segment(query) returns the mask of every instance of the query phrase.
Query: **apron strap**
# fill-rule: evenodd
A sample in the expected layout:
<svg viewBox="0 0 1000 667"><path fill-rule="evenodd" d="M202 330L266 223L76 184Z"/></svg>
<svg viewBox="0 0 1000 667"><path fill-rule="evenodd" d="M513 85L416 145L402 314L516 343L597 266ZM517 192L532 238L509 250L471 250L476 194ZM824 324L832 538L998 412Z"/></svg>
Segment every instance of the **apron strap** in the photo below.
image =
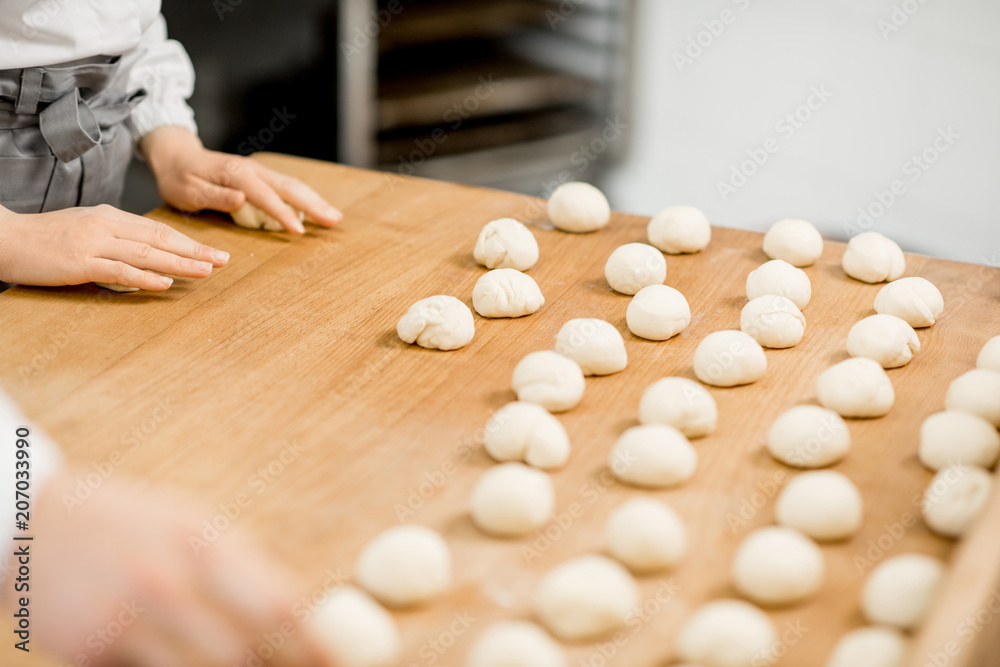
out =
<svg viewBox="0 0 1000 667"><path fill-rule="evenodd" d="M43 79L45 70L41 68L25 68L22 71L19 93L16 101L15 112L19 114L35 114L40 100Z"/></svg>
<svg viewBox="0 0 1000 667"><path fill-rule="evenodd" d="M109 127L126 119L134 106L146 96L145 90L140 89L117 103L100 107L94 110L81 98L79 88L74 88L44 109L39 115L39 126L42 135L56 157L62 162L68 162L85 154L101 141L101 127Z"/></svg>

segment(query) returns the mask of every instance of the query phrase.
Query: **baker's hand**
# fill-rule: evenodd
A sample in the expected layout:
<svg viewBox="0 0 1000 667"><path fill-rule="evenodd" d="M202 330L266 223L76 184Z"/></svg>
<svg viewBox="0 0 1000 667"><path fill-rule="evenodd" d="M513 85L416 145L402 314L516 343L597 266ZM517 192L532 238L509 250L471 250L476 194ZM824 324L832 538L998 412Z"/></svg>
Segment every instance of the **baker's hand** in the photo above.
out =
<svg viewBox="0 0 1000 667"><path fill-rule="evenodd" d="M173 280L158 273L195 278L207 277L214 267L223 266L228 260L229 254L197 242L163 223L127 213L106 205L65 209L42 214L17 214L0 206L0 280L23 285L52 286L71 285L93 282L111 283L148 290L165 290L171 286Z"/></svg>
<svg viewBox="0 0 1000 667"><path fill-rule="evenodd" d="M183 211L210 209L232 213L247 200L277 219L287 231L302 234L305 229L292 207L304 212L307 218L323 226L331 227L342 219L342 214L308 186L296 179L276 172L248 158L205 149L196 135L183 127L165 126L155 130L141 140L140 147L157 181L159 191L165 202Z"/></svg>
<svg viewBox="0 0 1000 667"><path fill-rule="evenodd" d="M205 514L188 506L184 500L165 493L152 493L111 478L82 501L75 494L80 483L74 471L64 471L44 485L32 511L31 598L32 637L67 664L134 665L145 667L224 667L259 663L293 667L334 667L321 651L312 631L292 609L303 592L296 578L247 543L232 526L209 544L203 536ZM13 586L4 586L3 594L12 595ZM12 599L2 600L11 609Z"/></svg>

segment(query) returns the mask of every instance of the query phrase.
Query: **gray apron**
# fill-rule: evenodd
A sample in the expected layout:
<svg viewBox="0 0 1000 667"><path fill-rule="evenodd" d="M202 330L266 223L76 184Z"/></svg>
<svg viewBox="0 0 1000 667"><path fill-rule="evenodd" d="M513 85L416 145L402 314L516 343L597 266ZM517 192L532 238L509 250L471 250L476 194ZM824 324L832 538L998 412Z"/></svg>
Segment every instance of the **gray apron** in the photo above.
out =
<svg viewBox="0 0 1000 667"><path fill-rule="evenodd" d="M17 213L40 213L72 207L102 204L118 205L133 147L131 136L124 122L146 93L141 89L132 92L114 91L111 85L120 64L120 57L102 56L49 67L0 70L0 204Z"/></svg>

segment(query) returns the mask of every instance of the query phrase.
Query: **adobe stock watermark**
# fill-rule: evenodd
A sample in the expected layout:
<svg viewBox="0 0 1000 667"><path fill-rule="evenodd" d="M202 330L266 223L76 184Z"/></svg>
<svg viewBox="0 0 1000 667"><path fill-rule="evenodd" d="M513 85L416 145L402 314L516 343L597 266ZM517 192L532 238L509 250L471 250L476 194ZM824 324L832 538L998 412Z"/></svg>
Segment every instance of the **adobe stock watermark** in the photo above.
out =
<svg viewBox="0 0 1000 667"><path fill-rule="evenodd" d="M75 655L72 663L60 667L91 667L92 665L103 664L101 658L122 635L128 627L134 623L145 609L137 604L136 599L119 604L119 610L115 616L102 627L94 631L85 638L84 643L88 650Z"/></svg>
<svg viewBox="0 0 1000 667"><path fill-rule="evenodd" d="M911 184L917 183L938 161L944 153L948 152L961 137L950 125L938 127L934 139L921 150L909 156L900 166L901 176L893 179L884 189L873 190L873 199L857 209L857 217L854 224L844 223L844 232L849 237L871 229L882 216L910 190L907 181Z"/></svg>
<svg viewBox="0 0 1000 667"><path fill-rule="evenodd" d="M723 8L716 17L703 20L702 25L703 29L687 38L684 49L672 51L672 59L679 73L683 73L686 68L692 65L714 45L717 39L721 37L728 27L735 23L739 15L735 10L728 8ZM732 0L738 11L743 12L751 6L751 0Z"/></svg>
<svg viewBox="0 0 1000 667"><path fill-rule="evenodd" d="M735 534L748 525L751 520L781 491L789 476L785 470L778 469L774 472L769 480L757 481L755 485L755 490L748 496L743 496L740 500L739 507L736 512L726 512L726 521L732 533Z"/></svg>
<svg viewBox="0 0 1000 667"><path fill-rule="evenodd" d="M283 131L298 115L289 112L286 105L280 109L273 107L271 117L267 124L255 133L248 136L237 146L237 154L245 156L255 152L264 150L267 145L274 141L275 137Z"/></svg>
<svg viewBox="0 0 1000 667"><path fill-rule="evenodd" d="M884 40L888 41L892 35L904 27L919 12L921 8L927 4L928 0L901 0L903 1L892 5L891 11L887 17L881 18L876 21L876 26Z"/></svg>
<svg viewBox="0 0 1000 667"><path fill-rule="evenodd" d="M422 643L416 652L421 661L408 663L408 667L434 666L455 644L457 640L468 632L472 626L478 622L478 618L472 616L470 612L466 610L461 612L453 612L451 621L438 635Z"/></svg>
<svg viewBox="0 0 1000 667"><path fill-rule="evenodd" d="M771 667L779 662L782 657L787 653L788 649L798 644L802 638L810 629L802 624L801 620L797 619L793 621L786 621L780 635L771 646L751 659L751 667Z"/></svg>
<svg viewBox="0 0 1000 667"><path fill-rule="evenodd" d="M654 592L629 612L625 622L625 629L617 631L606 642L599 642L595 645L595 649L589 656L579 659L576 664L582 667L606 667L618 654L620 650L654 618L659 615L666 606L677 597L682 587L671 578L658 580L658 585Z"/></svg>
<svg viewBox="0 0 1000 667"><path fill-rule="evenodd" d="M783 145L794 137L834 95L824 84L811 86L805 100L799 105L779 118L774 125L774 130L778 133L778 137L771 136L764 140L759 146L746 149L747 158L736 164L731 165L728 180L717 180L716 187L721 200L725 202L733 195L739 192L749 181L769 160L772 156L779 152Z"/></svg>
<svg viewBox="0 0 1000 667"><path fill-rule="evenodd" d="M300 444L293 440L286 443L276 456L260 467L247 478L246 483L247 489L239 493L229 502L224 502L217 505L218 512L212 517L203 519L200 533L188 535L188 544L195 556L198 556L225 533L253 503L255 499L265 493L267 489L293 465L310 446Z"/></svg>
<svg viewBox="0 0 1000 667"><path fill-rule="evenodd" d="M22 44L26 42L33 42L39 34L72 0L40 0L31 4L21 17L21 24L18 31L19 35L6 37L12 52L18 53Z"/></svg>
<svg viewBox="0 0 1000 667"><path fill-rule="evenodd" d="M369 19L362 25L354 26L349 39L341 41L339 45L342 56L349 59L360 54L377 40L382 30L388 26L396 16L402 12L404 8L403 0L390 0L379 8L372 7L369 12ZM413 0L406 0L407 4Z"/></svg>
<svg viewBox="0 0 1000 667"><path fill-rule="evenodd" d="M927 653L926 660L923 667L946 667L951 664L953 659L959 656L966 647L973 642L975 638L991 625L994 619L1000 612L1000 590L991 589L990 595L984 604L973 614L969 614L959 620L954 629L953 634L954 639L946 642L936 650L932 650Z"/></svg>

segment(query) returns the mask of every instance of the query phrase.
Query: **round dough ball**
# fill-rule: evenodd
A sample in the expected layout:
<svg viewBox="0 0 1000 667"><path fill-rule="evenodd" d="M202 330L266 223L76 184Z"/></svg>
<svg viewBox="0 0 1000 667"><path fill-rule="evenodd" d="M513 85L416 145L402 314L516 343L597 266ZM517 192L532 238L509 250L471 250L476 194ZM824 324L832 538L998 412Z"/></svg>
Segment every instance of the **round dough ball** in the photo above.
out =
<svg viewBox="0 0 1000 667"><path fill-rule="evenodd" d="M749 301L768 294L786 297L800 309L804 309L808 304L811 298L811 283L806 273L793 265L780 259L774 259L763 264L749 273L746 282L746 295Z"/></svg>
<svg viewBox="0 0 1000 667"><path fill-rule="evenodd" d="M898 280L905 270L905 257L899 246L892 240L877 232L865 232L852 237L849 241L842 259L842 267L847 275L857 280L868 283L875 283Z"/></svg>
<svg viewBox="0 0 1000 667"><path fill-rule="evenodd" d="M818 468L833 464L841 460L851 447L851 437L847 425L838 413L826 408L810 405L798 405L787 410L774 421L767 433L767 449L775 459L790 466L802 468Z"/></svg>
<svg viewBox="0 0 1000 667"><path fill-rule="evenodd" d="M579 318L570 320L564 324L556 336L555 351L577 362L585 376L608 375L624 370L627 364L627 356L622 336L614 326L603 320L591 318Z"/></svg>
<svg viewBox="0 0 1000 667"><path fill-rule="evenodd" d="M861 494L851 480L838 471L809 471L793 478L782 490L776 502L776 521L781 524L796 529L818 541L833 541L845 539L856 533L861 526L863 517L863 504Z"/></svg>
<svg viewBox="0 0 1000 667"><path fill-rule="evenodd" d="M535 610L542 623L559 638L565 640L593 639L609 633L623 626L629 615L640 603L639 590L633 577L622 565L607 557L592 554L577 557L558 565L545 574L539 583L535 598Z"/></svg>
<svg viewBox="0 0 1000 667"><path fill-rule="evenodd" d="M451 584L451 556L445 541L437 532L425 527L413 525L389 528L380 533L362 549L356 564L357 583L384 604L394 607L405 607L417 605L428 601L444 592Z"/></svg>
<svg viewBox="0 0 1000 667"><path fill-rule="evenodd" d="M974 414L958 410L946 410L928 416L921 425L920 436L919 457L922 463L931 470L938 470L950 464L974 465L984 468L992 468L1000 457L1000 435L992 424Z"/></svg>
<svg viewBox="0 0 1000 667"><path fill-rule="evenodd" d="M855 357L835 364L821 373L816 382L816 391L818 400L821 405L835 411L843 417L856 418L882 417L890 410L894 402L894 392L891 381L879 363L865 357Z"/></svg>
<svg viewBox="0 0 1000 667"><path fill-rule="evenodd" d="M694 373L702 383L720 387L729 387L751 383L761 378L766 370L767 361L762 348L751 336L741 331L726 330L710 333L701 341L696 349L693 361Z"/></svg>
<svg viewBox="0 0 1000 667"><path fill-rule="evenodd" d="M599 189L590 184L582 182L568 182L555 189L550 195L547 206L549 218L557 228L564 231L581 233L595 231L605 226L610 219L611 211L607 198Z"/></svg>
<svg viewBox="0 0 1000 667"><path fill-rule="evenodd" d="M877 313L895 316L905 321L914 328L922 328L932 326L941 315L944 309L943 297L934 284L924 278L916 277L907 277L892 281L880 289L875 299L874 306Z"/></svg>
<svg viewBox="0 0 1000 667"><path fill-rule="evenodd" d="M708 667L748 667L758 664L769 664L772 649L778 641L776 630L769 617L756 606L740 600L724 599L710 602L696 610L682 627L675 641L677 658Z"/></svg>
<svg viewBox="0 0 1000 667"><path fill-rule="evenodd" d="M561 646L536 624L526 621L499 621L490 626L478 636L469 651L466 661L466 667L568 667L567 658Z"/></svg>
<svg viewBox="0 0 1000 667"><path fill-rule="evenodd" d="M884 314L877 314L865 318L854 324L848 335L847 342L848 353L855 357L866 357L874 360L887 369L904 366L911 360L914 354L920 351L920 343L915 331L906 321L892 315Z"/></svg>
<svg viewBox="0 0 1000 667"><path fill-rule="evenodd" d="M472 490L470 505L470 513L475 524L486 533L497 536L506 537L523 535L544 525L552 516L555 504L555 492L551 478L544 472L520 463L512 462L494 466L482 475Z"/></svg>
<svg viewBox="0 0 1000 667"><path fill-rule="evenodd" d="M958 377L950 383L946 393L945 404L947 409L961 410L975 414L988 421L996 427L1000 427L1000 372L984 369L973 369Z"/></svg>
<svg viewBox="0 0 1000 667"><path fill-rule="evenodd" d="M512 218L501 218L485 224L477 239L473 253L475 260L489 269L507 268L525 271L535 265L539 257L539 248L536 240L531 231L522 223Z"/></svg>
<svg viewBox="0 0 1000 667"><path fill-rule="evenodd" d="M921 554L911 553L888 558L875 567L864 582L861 599L861 608L864 616L872 623L889 625L904 630L912 629L920 623L928 611L945 572L945 564L937 558Z"/></svg>
<svg viewBox="0 0 1000 667"><path fill-rule="evenodd" d="M760 605L784 605L799 602L815 594L823 583L825 572L825 563L821 550L813 541L795 529L782 526L768 526L754 531L741 542L734 556L732 571L733 582L737 590Z"/></svg>
<svg viewBox="0 0 1000 667"><path fill-rule="evenodd" d="M741 330L750 335L763 347L774 348L787 348L798 344L804 335L806 320L797 306L788 298L776 295L764 295L749 301L741 310Z"/></svg>
<svg viewBox="0 0 1000 667"><path fill-rule="evenodd" d="M935 532L943 536L955 538L961 537L986 506L992 490L992 475L987 471L976 466L950 465L939 470L928 486L923 497L922 511L925 523Z"/></svg>
<svg viewBox="0 0 1000 667"><path fill-rule="evenodd" d="M716 403L710 393L698 383L686 378L668 377L655 382L645 390L639 404L639 420L641 424L665 424L676 428L688 438L695 438L707 435L716 429L718 414Z"/></svg>
<svg viewBox="0 0 1000 667"><path fill-rule="evenodd" d="M609 455L609 466L616 478L625 483L640 487L661 488L672 486L687 480L693 475L697 464L697 454L685 436L672 426L661 424L650 424L628 428L616 441Z"/></svg>
<svg viewBox="0 0 1000 667"><path fill-rule="evenodd" d="M666 340L676 335L688 326L692 317L688 302L678 290L662 284L645 286L637 292L627 307L626 320L629 330L638 337L657 341Z"/></svg>
<svg viewBox="0 0 1000 667"><path fill-rule="evenodd" d="M662 210L652 217L647 227L647 234L650 244L662 251L671 254L695 253L704 250L711 238L711 227L707 218L699 209L689 206L673 206Z"/></svg>
<svg viewBox="0 0 1000 667"><path fill-rule="evenodd" d="M628 243L615 249L609 257L605 266L605 276L612 289L624 295L634 295L644 287L663 283L667 270L666 261L661 252L652 246L641 243Z"/></svg>
<svg viewBox="0 0 1000 667"><path fill-rule="evenodd" d="M784 219L773 224L765 235L763 241L763 250L769 258L783 260L796 267L805 267L814 264L819 258L823 251L823 240L821 234L810 222L799 219Z"/></svg>
<svg viewBox="0 0 1000 667"><path fill-rule="evenodd" d="M985 369L1000 372L1000 334L990 339L981 349L977 358L976 366L980 369Z"/></svg>
<svg viewBox="0 0 1000 667"><path fill-rule="evenodd" d="M539 404L551 412L562 412L573 408L579 403L583 396L585 385L584 375L578 364L574 361L553 351L540 351L530 353L523 358L514 369L512 380L512 387L519 401L527 401Z"/></svg>
<svg viewBox="0 0 1000 667"><path fill-rule="evenodd" d="M281 223L271 215L248 201L244 202L238 209L230 214L236 225L244 228L268 231L284 231L285 229ZM293 207L294 212L301 224L305 219L305 213Z"/></svg>
<svg viewBox="0 0 1000 667"><path fill-rule="evenodd" d="M908 641L902 633L892 628L876 626L857 628L842 636L824 667L904 667L904 663L909 647Z"/></svg>
<svg viewBox="0 0 1000 667"><path fill-rule="evenodd" d="M522 461L538 468L547 469L558 468L565 464L570 454L570 441L563 425L544 408L536 403L516 401L509 403L498 410L488 422L485 430L484 445L490 456L499 462Z"/></svg>
<svg viewBox="0 0 1000 667"><path fill-rule="evenodd" d="M400 638L396 624L391 615L362 590L349 586L342 586L329 594L309 618L309 622L321 647L331 660L340 667L392 667L398 663L400 652Z"/></svg>
<svg viewBox="0 0 1000 667"><path fill-rule="evenodd" d="M399 321L396 328L399 338L404 342L410 344L414 343L425 348L445 350L451 350L463 347L473 339L475 331L474 321L470 309L459 299L446 295L437 295L417 301L413 304Z"/></svg>
<svg viewBox="0 0 1000 667"><path fill-rule="evenodd" d="M484 317L495 318L505 317L514 318L534 313L544 304L545 300L534 280L528 275L514 269L504 268L491 270L480 277L473 290L473 304L477 313Z"/></svg>
<svg viewBox="0 0 1000 667"><path fill-rule="evenodd" d="M687 532L684 523L672 508L660 501L649 498L635 498L624 503L614 510L607 521L605 532L609 553L635 573L650 573L674 566L687 554Z"/></svg>

